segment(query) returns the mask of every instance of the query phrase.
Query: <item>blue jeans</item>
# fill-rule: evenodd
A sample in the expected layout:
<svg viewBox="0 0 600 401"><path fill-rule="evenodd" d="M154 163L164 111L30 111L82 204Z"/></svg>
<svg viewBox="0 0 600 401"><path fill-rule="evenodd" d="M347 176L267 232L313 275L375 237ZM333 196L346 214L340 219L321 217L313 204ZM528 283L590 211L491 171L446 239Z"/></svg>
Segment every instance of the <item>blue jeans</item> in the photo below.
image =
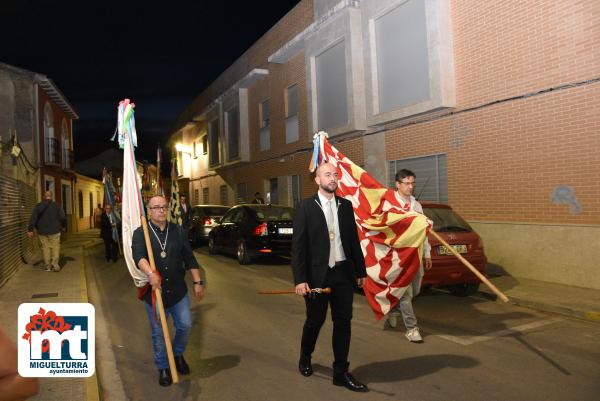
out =
<svg viewBox="0 0 600 401"><path fill-rule="evenodd" d="M192 321L188 295L186 294L177 304L165 309L166 320L171 314L172 316L176 331L174 340L172 344L173 352L174 356L178 356L184 353L190 334ZM160 321L155 320L152 306L146 302L144 302L150 323L155 365L159 369L165 369L169 368L165 342Z"/></svg>

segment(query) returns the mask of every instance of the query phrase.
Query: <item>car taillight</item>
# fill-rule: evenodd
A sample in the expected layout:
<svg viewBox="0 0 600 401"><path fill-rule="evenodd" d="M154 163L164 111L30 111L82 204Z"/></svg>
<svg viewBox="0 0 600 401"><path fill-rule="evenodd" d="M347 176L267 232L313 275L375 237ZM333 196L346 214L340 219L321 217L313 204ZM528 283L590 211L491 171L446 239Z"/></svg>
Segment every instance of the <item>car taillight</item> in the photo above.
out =
<svg viewBox="0 0 600 401"><path fill-rule="evenodd" d="M268 223L264 222L254 228L253 233L254 236L265 236L268 234L267 225L267 224Z"/></svg>
<svg viewBox="0 0 600 401"><path fill-rule="evenodd" d="M211 225L212 221L213 220L209 217L205 217L204 219L203 217L203 225L208 226L206 225Z"/></svg>

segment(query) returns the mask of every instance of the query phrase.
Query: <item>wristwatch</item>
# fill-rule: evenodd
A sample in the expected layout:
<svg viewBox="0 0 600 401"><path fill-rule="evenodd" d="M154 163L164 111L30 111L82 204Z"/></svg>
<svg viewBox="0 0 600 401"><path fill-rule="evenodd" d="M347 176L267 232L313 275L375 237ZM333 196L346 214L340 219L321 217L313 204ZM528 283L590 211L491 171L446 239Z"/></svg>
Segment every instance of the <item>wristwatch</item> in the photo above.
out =
<svg viewBox="0 0 600 401"><path fill-rule="evenodd" d="M196 285L204 285L204 281L202 280L198 280L200 281L193 281L193 284Z"/></svg>

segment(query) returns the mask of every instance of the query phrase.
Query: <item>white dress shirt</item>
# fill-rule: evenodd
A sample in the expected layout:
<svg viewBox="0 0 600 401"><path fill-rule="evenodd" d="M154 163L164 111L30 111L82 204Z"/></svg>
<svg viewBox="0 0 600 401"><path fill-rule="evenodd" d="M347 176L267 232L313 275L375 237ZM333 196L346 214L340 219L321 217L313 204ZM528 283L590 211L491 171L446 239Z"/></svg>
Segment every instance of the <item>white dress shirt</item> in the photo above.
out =
<svg viewBox="0 0 600 401"><path fill-rule="evenodd" d="M318 193L319 199L321 203L321 208L324 214L326 219L326 208L329 207L328 202L331 202L332 212L333 210L334 222L335 248L335 258L336 262L338 262L346 260L345 254L342 245L341 241L339 225L338 216L338 207L335 196L331 197L331 201L321 194L320 190Z"/></svg>

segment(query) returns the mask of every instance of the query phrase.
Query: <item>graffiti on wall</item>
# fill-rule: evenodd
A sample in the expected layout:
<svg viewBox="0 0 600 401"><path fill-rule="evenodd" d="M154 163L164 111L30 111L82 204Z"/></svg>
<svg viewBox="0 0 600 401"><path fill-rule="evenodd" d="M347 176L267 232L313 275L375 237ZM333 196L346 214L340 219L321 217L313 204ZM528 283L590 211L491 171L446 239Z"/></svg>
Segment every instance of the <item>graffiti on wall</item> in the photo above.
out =
<svg viewBox="0 0 600 401"><path fill-rule="evenodd" d="M582 208L575 195L574 190L571 186L565 185L560 185L555 187L551 195L551 199L554 204L566 204L570 206L570 212L575 214L580 213Z"/></svg>

